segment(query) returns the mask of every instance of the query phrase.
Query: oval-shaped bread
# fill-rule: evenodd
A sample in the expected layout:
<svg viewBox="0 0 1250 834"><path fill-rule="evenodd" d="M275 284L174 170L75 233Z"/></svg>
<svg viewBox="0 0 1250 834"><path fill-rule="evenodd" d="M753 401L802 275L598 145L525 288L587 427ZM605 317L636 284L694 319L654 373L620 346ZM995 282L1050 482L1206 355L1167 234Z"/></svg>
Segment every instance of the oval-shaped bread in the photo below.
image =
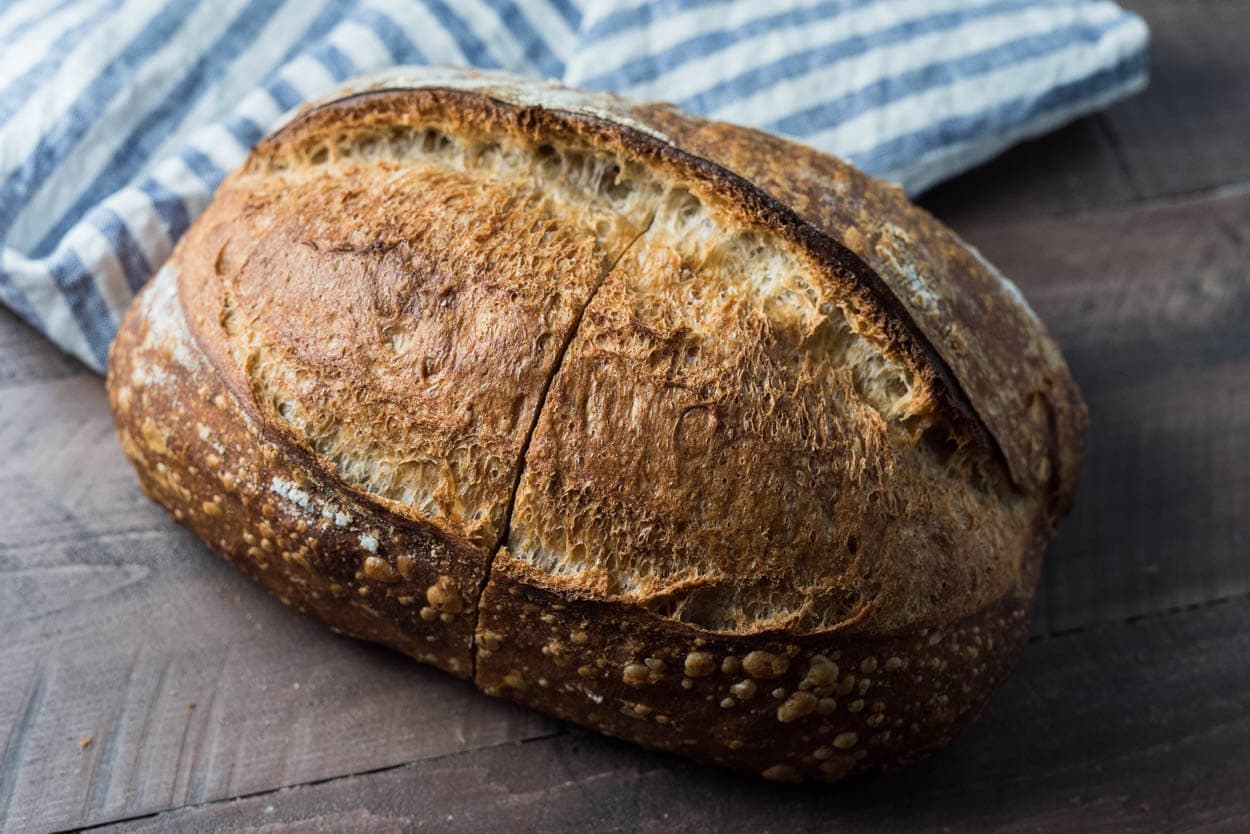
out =
<svg viewBox="0 0 1250 834"><path fill-rule="evenodd" d="M1015 289L970 247L895 190L803 145L655 106L490 73L407 69L363 80L336 98L313 105L266 139L230 177L125 318L111 357L109 388L121 441L150 497L280 599L341 631L391 646L513 700L638 743L778 779L837 779L861 769L894 767L950 740L981 708L1022 643L1043 550L1073 495L1086 414L1059 352Z"/></svg>

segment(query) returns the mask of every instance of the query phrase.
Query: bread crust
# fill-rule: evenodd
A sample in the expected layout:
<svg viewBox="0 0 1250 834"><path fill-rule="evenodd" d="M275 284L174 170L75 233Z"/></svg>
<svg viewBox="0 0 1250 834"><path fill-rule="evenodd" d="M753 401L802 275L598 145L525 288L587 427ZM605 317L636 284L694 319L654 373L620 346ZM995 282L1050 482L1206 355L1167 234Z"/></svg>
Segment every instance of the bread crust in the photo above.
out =
<svg viewBox="0 0 1250 834"><path fill-rule="evenodd" d="M145 287L126 316L110 352L109 393L121 445L138 472L141 487L151 499L166 507L175 519L289 607L318 618L342 633L381 643L463 678L473 674L472 642L477 590L484 579L484 566L473 544L428 524L395 515L328 474L254 415L223 381L222 376L190 336L177 295L177 268L168 264Z"/></svg>
<svg viewBox="0 0 1250 834"><path fill-rule="evenodd" d="M638 744L781 781L836 781L856 771L897 769L952 741L976 716L1007 673L1028 630L1028 599L1010 595L959 620L939 626L914 626L886 634L827 633L798 635L781 629L744 635L718 633L659 618L640 606L586 598L548 587L543 577L504 552L497 557L482 601L476 682L483 690Z"/></svg>
<svg viewBox="0 0 1250 834"><path fill-rule="evenodd" d="M127 314L110 357L109 390L121 440L149 496L284 602L344 632L385 644L533 707L645 745L782 780L835 780L858 770L896 767L950 740L977 714L1019 650L1045 545L1073 497L1086 417L1079 395L1053 342L1011 285L951 232L888 187L816 151L744 128L497 74L452 70L404 70L361 81L304 111L256 147ZM538 190L497 158L554 148L564 160L614 160L614 174L595 183L653 189L659 208L614 194ZM385 143L428 124L464 147L454 161L419 170L371 150L322 172L305 162L321 142ZM775 254L785 288L741 290L715 254L746 239ZM907 380L893 405L853 373L804 371L833 343L851 359ZM683 271L724 282L732 301L688 319L668 295ZM662 230L676 193L698 208L709 243L699 243L693 226ZM802 316L775 307L798 276L810 310ZM636 407L586 411L605 384ZM442 344L447 386L428 382L428 358ZM715 368L755 368L730 386L711 382ZM682 470L690 441L711 458ZM430 490L422 486L427 460L443 467ZM456 213L485 231L456 232ZM757 428L764 402L778 427ZM828 513L807 499L830 494ZM445 193L449 210L424 208ZM644 475L653 462L672 479Z"/></svg>

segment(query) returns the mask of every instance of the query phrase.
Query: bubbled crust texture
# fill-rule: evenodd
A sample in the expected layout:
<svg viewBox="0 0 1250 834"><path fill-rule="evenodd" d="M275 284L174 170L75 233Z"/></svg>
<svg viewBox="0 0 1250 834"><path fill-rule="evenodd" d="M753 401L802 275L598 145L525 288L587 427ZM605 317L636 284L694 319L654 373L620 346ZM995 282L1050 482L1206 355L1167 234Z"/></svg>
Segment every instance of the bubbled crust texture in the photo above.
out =
<svg viewBox="0 0 1250 834"><path fill-rule="evenodd" d="M1074 488L1084 409L1046 333L982 259L893 190L807 148L659 108L474 71L402 71L312 110L265 142L227 182L124 322L112 359L109 387L123 445L150 496L285 602L352 634L387 644L536 708L648 746L781 779L838 779L858 769L895 767L952 738L979 710L1021 644L1043 549Z"/></svg>
<svg viewBox="0 0 1250 834"><path fill-rule="evenodd" d="M188 298L192 331L226 373L237 395L251 402L271 426L319 453L339 476L368 492L398 514L428 519L490 551L501 535L523 444L562 345L603 270L636 233L626 216L593 237L579 231L597 218L538 194L533 184L487 169L473 174L455 168L466 161L430 146L408 164L366 155L276 174L254 166L229 178L187 238L183 266L179 284ZM404 136L408 144L428 142L424 133Z"/></svg>
<svg viewBox="0 0 1250 834"><path fill-rule="evenodd" d="M1015 287L951 230L922 209L910 203L900 189L874 179L838 159L804 145L745 127L691 117L667 105L642 105L631 108L631 115L663 130L685 150L717 161L776 197L854 252L880 276L954 375L1002 451L1015 481L1029 491L1047 488L1053 504L1050 510L1052 527L1066 512L1074 495L1087 422L1087 411L1057 347Z"/></svg>
<svg viewBox="0 0 1250 834"><path fill-rule="evenodd" d="M1006 674L1028 625L1026 600L1010 596L969 617L937 627L913 627L888 634L796 635L780 631L742 636L710 632L657 619L639 605L591 600L543 589L544 579L505 552L496 559L479 626L477 684L489 693L511 697L555 715L640 744L781 781L836 781L856 770L897 768L952 740L975 717Z"/></svg>
<svg viewBox="0 0 1250 834"><path fill-rule="evenodd" d="M471 544L430 526L391 514L326 474L253 415L228 387L189 334L176 294L176 269L167 265L144 289L126 315L110 354L109 393L123 451L136 467L144 493L170 510L176 519L288 606L316 617L344 633L382 643L464 678L471 674L475 594L484 576L484 561Z"/></svg>

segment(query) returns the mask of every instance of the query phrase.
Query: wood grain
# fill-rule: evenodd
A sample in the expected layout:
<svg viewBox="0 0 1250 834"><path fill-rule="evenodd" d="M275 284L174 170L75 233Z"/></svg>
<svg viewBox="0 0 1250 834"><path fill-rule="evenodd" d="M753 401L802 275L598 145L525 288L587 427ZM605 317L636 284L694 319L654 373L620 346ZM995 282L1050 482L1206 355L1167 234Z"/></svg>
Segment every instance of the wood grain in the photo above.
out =
<svg viewBox="0 0 1250 834"><path fill-rule="evenodd" d="M1091 444L1076 507L1050 551L1033 628L1038 636L983 721L953 749L908 772L828 790L795 790L719 773L562 728L386 652L332 635L276 604L184 533L143 498L113 439L101 382L0 311L0 687L0 831L49 831L130 819L125 830L385 831L410 829L671 830L1246 830L1250 825L1245 752L1250 743L1250 317L1250 3L1128 0L1153 25L1153 86L1141 96L1023 147L927 196L925 202L1017 280L1061 343L1092 409Z"/></svg>
<svg viewBox="0 0 1250 834"><path fill-rule="evenodd" d="M23 325L6 309L0 307L4 320L0 325L0 397L8 398L5 389L39 380L50 380L58 378L87 374L85 367L61 352L49 348L48 344L31 329Z"/></svg>
<svg viewBox="0 0 1250 834"><path fill-rule="evenodd" d="M1151 82L1143 93L1056 132L1011 149L997 159L926 194L921 203L962 230L1088 212L1094 209L1143 203L1250 182L1250 75L1245 45L1250 32L1250 3L1221 0L1125 0L1122 5L1141 14L1151 27Z"/></svg>
<svg viewBox="0 0 1250 834"><path fill-rule="evenodd" d="M1026 223L973 233L972 241L1020 285L1057 338L1090 407L1091 433L1075 509L1050 548L1034 630L1050 633L1250 592L1250 563L1245 558L1250 535L1250 241L1250 191L1245 194L1114 211L1078 219Z"/></svg>
<svg viewBox="0 0 1250 834"><path fill-rule="evenodd" d="M1250 744L1250 599L1035 643L986 716L958 745L901 774L855 780L838 786L781 787L654 755L581 732L434 759L391 770L157 816L107 830L120 832L239 831L499 831L812 832L1073 831L1245 830L1250 824L1250 810L1241 793L1250 768L1243 754Z"/></svg>

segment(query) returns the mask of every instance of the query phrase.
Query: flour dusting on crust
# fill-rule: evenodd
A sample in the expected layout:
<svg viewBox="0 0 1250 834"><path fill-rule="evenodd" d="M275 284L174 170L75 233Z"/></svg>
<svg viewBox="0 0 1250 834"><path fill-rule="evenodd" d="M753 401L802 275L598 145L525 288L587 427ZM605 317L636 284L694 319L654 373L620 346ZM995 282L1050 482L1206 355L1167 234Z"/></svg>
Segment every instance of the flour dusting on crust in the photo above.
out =
<svg viewBox="0 0 1250 834"><path fill-rule="evenodd" d="M667 144L673 144L667 135L629 116L624 101L613 95L571 89L553 81L536 79L516 74L496 71L487 72L453 67L398 66L382 71L359 76L349 80L335 90L284 115L274 127L270 134L282 128L297 115L349 96L367 92L401 89L449 89L480 93L496 100L522 107L539 107L590 116L644 133Z"/></svg>

